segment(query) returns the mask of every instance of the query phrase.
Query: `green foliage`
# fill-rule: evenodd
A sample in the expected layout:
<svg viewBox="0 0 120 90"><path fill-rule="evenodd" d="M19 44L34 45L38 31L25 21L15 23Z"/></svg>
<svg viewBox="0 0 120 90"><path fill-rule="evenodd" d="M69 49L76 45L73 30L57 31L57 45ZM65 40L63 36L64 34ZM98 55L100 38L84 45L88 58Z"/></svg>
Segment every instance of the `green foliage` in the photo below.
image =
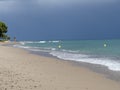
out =
<svg viewBox="0 0 120 90"><path fill-rule="evenodd" d="M10 40L10 37L8 35L4 34L3 33L2 38L5 40Z"/></svg>
<svg viewBox="0 0 120 90"><path fill-rule="evenodd" d="M6 29L8 28L5 23L0 21L0 38L6 39L5 40L9 39L11 38L6 35L6 34L8 30Z"/></svg>

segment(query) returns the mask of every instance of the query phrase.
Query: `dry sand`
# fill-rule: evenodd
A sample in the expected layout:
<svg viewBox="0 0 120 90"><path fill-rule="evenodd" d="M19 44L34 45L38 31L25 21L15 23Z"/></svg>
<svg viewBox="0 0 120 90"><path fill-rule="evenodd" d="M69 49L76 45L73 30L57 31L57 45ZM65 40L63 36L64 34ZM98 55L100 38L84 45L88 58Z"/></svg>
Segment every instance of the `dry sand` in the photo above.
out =
<svg viewBox="0 0 120 90"><path fill-rule="evenodd" d="M28 52L24 50L10 47L4 46L0 46L0 90L120 90L120 82L118 82L111 80L107 78L103 75L93 72L86 68L75 66L74 66L70 63L66 61L61 61L56 59L45 57L40 56L31 54Z"/></svg>

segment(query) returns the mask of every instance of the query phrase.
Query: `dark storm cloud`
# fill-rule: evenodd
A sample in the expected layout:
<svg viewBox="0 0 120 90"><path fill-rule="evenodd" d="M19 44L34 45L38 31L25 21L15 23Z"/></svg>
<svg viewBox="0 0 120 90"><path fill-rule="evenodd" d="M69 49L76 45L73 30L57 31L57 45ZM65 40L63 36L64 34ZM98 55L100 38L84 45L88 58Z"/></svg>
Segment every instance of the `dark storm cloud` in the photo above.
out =
<svg viewBox="0 0 120 90"><path fill-rule="evenodd" d="M4 21L8 24L9 28L9 33L12 37L17 36L18 39L24 40L28 40L35 39L33 40L44 39L94 39L115 38L120 38L120 24L119 26L120 20L120 5L118 1L116 0L4 0L0 0L0 20Z"/></svg>

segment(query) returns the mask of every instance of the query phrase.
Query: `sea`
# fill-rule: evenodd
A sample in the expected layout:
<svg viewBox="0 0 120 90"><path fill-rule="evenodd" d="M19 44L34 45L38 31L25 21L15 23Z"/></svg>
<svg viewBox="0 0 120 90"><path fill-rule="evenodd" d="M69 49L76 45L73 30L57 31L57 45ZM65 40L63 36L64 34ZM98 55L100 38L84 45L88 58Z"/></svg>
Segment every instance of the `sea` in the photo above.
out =
<svg viewBox="0 0 120 90"><path fill-rule="evenodd" d="M22 48L33 52L40 53L44 53L44 54L52 56L60 59L61 60L65 60L78 62L82 62L91 64L100 65L107 67L109 70L116 71L120 71L120 40L67 40L69 41L63 40L51 40L49 41L19 41L19 43L14 45L13 46L13 47Z"/></svg>

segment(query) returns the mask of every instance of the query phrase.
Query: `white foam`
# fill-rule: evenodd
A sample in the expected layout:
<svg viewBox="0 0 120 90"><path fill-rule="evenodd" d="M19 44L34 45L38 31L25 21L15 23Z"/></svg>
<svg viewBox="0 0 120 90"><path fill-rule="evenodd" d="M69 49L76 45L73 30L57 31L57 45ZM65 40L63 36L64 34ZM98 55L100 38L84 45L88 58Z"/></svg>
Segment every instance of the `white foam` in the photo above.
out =
<svg viewBox="0 0 120 90"><path fill-rule="evenodd" d="M31 48L31 47L19 45L13 45L13 47L22 48L27 49Z"/></svg>
<svg viewBox="0 0 120 90"><path fill-rule="evenodd" d="M75 53L79 53L79 50L74 51L72 50L68 50L62 49L63 52Z"/></svg>
<svg viewBox="0 0 120 90"><path fill-rule="evenodd" d="M61 41L49 41L51 44L51 42L54 43L59 43Z"/></svg>
<svg viewBox="0 0 120 90"><path fill-rule="evenodd" d="M40 42L35 42L38 43L46 43L46 41L38 41Z"/></svg>
<svg viewBox="0 0 120 90"><path fill-rule="evenodd" d="M51 48L51 50L55 51L57 49L55 48Z"/></svg>
<svg viewBox="0 0 120 90"><path fill-rule="evenodd" d="M87 55L79 54L75 54L63 52L55 51L53 51L49 53L52 54L50 55L57 56L59 58L67 60L71 60L77 58L75 59L90 57Z"/></svg>
<svg viewBox="0 0 120 90"><path fill-rule="evenodd" d="M83 62L94 64L103 65L107 67L108 67L108 69L115 71L120 71L120 62L116 61L117 60L113 60L106 58L91 58L87 55L81 54L73 54L64 52L60 52L54 51L55 52L51 52L50 54L57 57L61 59L74 61Z"/></svg>
<svg viewBox="0 0 120 90"><path fill-rule="evenodd" d="M25 45L25 42L19 42L20 44Z"/></svg>
<svg viewBox="0 0 120 90"><path fill-rule="evenodd" d="M32 48L31 49L27 49L31 51L40 52L40 51L43 52L50 52L48 50L44 50Z"/></svg>
<svg viewBox="0 0 120 90"><path fill-rule="evenodd" d="M108 69L115 71L120 71L120 64L119 60L115 60L108 58L101 58L103 57L99 58L91 57L91 56L83 54L80 54L79 51L65 50L64 49L60 51L56 51L59 49L51 47L44 47L46 48L41 47L43 48L37 47L24 46L26 42L27 43L45 43L48 41L36 41L38 42L27 41L23 42L25 41L21 42L20 41L21 45L17 44L19 45L14 45L14 47L22 48L27 49L33 51L39 51L48 52L52 55L64 60L69 60L73 61L84 62L94 64L104 65L104 66L108 67Z"/></svg>
<svg viewBox="0 0 120 90"><path fill-rule="evenodd" d="M50 52L51 50L54 51L57 49L55 48L44 48L36 47L26 46L18 44L12 46L14 47L26 49L30 51L35 51L40 52L38 51L46 52Z"/></svg>
<svg viewBox="0 0 120 90"><path fill-rule="evenodd" d="M22 41L19 43L35 43L32 41Z"/></svg>
<svg viewBox="0 0 120 90"><path fill-rule="evenodd" d="M25 45L25 43L46 43L48 41L21 41L20 44Z"/></svg>

